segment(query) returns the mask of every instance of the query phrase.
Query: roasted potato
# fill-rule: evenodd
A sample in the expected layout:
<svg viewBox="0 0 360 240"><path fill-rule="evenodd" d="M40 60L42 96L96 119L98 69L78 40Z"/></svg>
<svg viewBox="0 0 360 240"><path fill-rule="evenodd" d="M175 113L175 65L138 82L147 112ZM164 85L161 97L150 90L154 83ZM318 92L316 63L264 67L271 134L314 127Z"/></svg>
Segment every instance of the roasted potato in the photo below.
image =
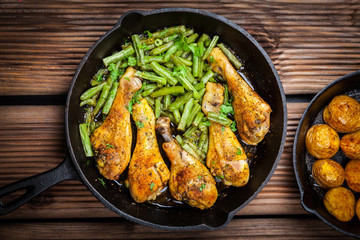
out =
<svg viewBox="0 0 360 240"><path fill-rule="evenodd" d="M356 192L360 192L360 160L352 160L348 162L345 168L345 178L348 185L352 190Z"/></svg>
<svg viewBox="0 0 360 240"><path fill-rule="evenodd" d="M329 126L325 124L319 124L311 127L308 131L306 135L306 147L310 154L316 158L321 159L326 159L330 158L335 155L339 148L340 143L340 139L336 131Z"/></svg>
<svg viewBox="0 0 360 240"><path fill-rule="evenodd" d="M359 220L360 220L360 199L358 199L356 206L356 214Z"/></svg>
<svg viewBox="0 0 360 240"><path fill-rule="evenodd" d="M353 98L346 95L340 95L333 98L329 105L324 109L323 114L323 118L325 122L338 132L343 133L347 133L354 132L360 129L360 103Z"/></svg>
<svg viewBox="0 0 360 240"><path fill-rule="evenodd" d="M350 133L343 136L340 141L340 147L346 156L352 160L360 160L360 130L353 133Z"/></svg>
<svg viewBox="0 0 360 240"><path fill-rule="evenodd" d="M354 195L349 189L343 187L339 187L337 188L333 188L327 191L325 195L323 200L325 207L330 214L340 221L344 222L348 222L349 221L354 217L355 213L355 205L356 203Z"/></svg>
<svg viewBox="0 0 360 240"><path fill-rule="evenodd" d="M342 185L345 179L345 172L342 166L338 163L331 159L321 159L323 160L318 160L313 164L312 169L312 174L318 185L324 188L333 188L338 187Z"/></svg>

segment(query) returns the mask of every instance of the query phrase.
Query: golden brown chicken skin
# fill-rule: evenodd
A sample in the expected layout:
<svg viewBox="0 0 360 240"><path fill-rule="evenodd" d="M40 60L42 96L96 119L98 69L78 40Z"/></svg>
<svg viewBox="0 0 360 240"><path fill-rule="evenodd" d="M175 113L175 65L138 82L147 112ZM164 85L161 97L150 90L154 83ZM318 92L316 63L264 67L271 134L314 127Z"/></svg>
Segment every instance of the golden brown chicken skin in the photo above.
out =
<svg viewBox="0 0 360 240"><path fill-rule="evenodd" d="M162 134L166 142L163 144L163 148L167 155L171 163L171 167L169 185L169 189L172 196L177 200L187 202L190 206L202 209L210 208L216 201L218 194L215 181L206 167L198 160L181 148L181 146L172 138L170 130L170 119L166 117L160 117L156 123L156 128L158 132Z"/></svg>
<svg viewBox="0 0 360 240"><path fill-rule="evenodd" d="M131 195L136 202L141 203L150 200L155 200L156 198L162 191L165 188L170 177L170 173L160 153L155 132L155 116L146 99L139 100L141 101L133 106L132 116L137 126L137 137L136 144L129 166L128 177L126 181L130 191Z"/></svg>
<svg viewBox="0 0 360 240"><path fill-rule="evenodd" d="M106 178L112 180L117 180L119 176L126 168L130 160L131 152L132 134L129 111L126 109L135 92L141 88L142 84L140 79L134 76L135 70L131 67L129 67L121 78L118 91L110 111L103 124L95 130L91 137L91 142L95 153L95 157L99 171Z"/></svg>
<svg viewBox="0 0 360 240"><path fill-rule="evenodd" d="M255 145L262 141L269 130L270 124L270 118L271 108L246 82L236 71L227 58L219 48L215 47L211 52L207 60L211 63L212 70L221 75L227 81L231 95L233 96L233 100L232 104L234 109L237 126L239 134L242 140L248 144Z"/></svg>
<svg viewBox="0 0 360 240"><path fill-rule="evenodd" d="M206 163L213 176L216 176L222 180L224 184L239 187L246 185L249 179L250 174L249 167L247 160L247 155L233 132L228 126L223 126L220 124L212 121L209 130L209 149L207 155ZM203 112L207 115L209 111L220 113L220 107L223 102L223 96L224 88L221 84L209 82L206 85L206 91L203 98L202 107Z"/></svg>

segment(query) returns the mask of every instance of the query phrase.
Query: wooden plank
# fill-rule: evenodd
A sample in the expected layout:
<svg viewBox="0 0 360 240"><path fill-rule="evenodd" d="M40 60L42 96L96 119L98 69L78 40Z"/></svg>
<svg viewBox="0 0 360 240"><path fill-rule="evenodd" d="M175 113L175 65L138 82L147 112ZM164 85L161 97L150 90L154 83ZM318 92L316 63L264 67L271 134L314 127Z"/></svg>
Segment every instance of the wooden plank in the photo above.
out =
<svg viewBox="0 0 360 240"><path fill-rule="evenodd" d="M7 112L0 117L0 187L10 183L48 170L58 165L62 160L66 153L64 126L64 106L0 106L0 112ZM252 202L237 214L242 215L262 215L267 214L271 215L284 214L306 214L300 205L299 194L292 167L292 144L298 122L307 103L288 103L288 131L285 145L285 149L277 169L268 184ZM12 213L4 216L0 216L0 219L41 218L72 218L95 217L116 217L117 215L104 207L87 189L82 183L74 181L68 181L59 184L49 189L31 201Z"/></svg>
<svg viewBox="0 0 360 240"><path fill-rule="evenodd" d="M16 239L105 239L205 239L254 239L256 240L263 239L353 239L334 230L318 219L314 218L281 218L236 218L230 221L227 226L219 230L213 231L167 231L149 228L121 219L115 220L85 221L35 222L5 223L0 223L0 238L9 240Z"/></svg>
<svg viewBox="0 0 360 240"><path fill-rule="evenodd" d="M243 1L209 1L195 2L190 0L182 1L168 1L104 2L95 0L87 2L74 0L64 1L10 1L3 1L0 7L0 95L64 95L67 91L74 72L86 51L101 36L107 31L111 29L123 13L129 10L136 9L148 10L166 7L186 7L197 8L215 13L225 17L239 25L249 32L264 48L269 55L280 75L286 94L316 93L326 85L339 77L359 69L360 45L360 5L358 1L301 1L290 1L280 0L263 2L255 0Z"/></svg>

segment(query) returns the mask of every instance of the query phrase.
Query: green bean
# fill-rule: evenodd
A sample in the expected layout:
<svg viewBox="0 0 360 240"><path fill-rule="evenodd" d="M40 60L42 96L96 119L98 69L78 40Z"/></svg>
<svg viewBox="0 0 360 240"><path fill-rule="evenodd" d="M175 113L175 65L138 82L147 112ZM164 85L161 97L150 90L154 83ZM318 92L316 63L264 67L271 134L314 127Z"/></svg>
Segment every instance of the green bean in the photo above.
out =
<svg viewBox="0 0 360 240"><path fill-rule="evenodd" d="M222 51L229 60L233 65L236 69L240 69L242 66L242 64L232 52L226 47L225 46L223 43L221 43L217 45Z"/></svg>
<svg viewBox="0 0 360 240"><path fill-rule="evenodd" d="M158 63L154 61L150 63L150 66L153 70L155 72L159 75L166 78L171 85L176 85L176 84L178 81L173 77L171 72L169 71L164 67Z"/></svg>
<svg viewBox="0 0 360 240"><path fill-rule="evenodd" d="M176 141L180 144L178 145L182 146L184 142L183 141L183 140L180 135L176 135L175 140L176 138Z"/></svg>
<svg viewBox="0 0 360 240"><path fill-rule="evenodd" d="M150 55L158 55L164 52L171 47L174 43L172 40L171 42L169 42L158 47L157 47L150 51Z"/></svg>
<svg viewBox="0 0 360 240"><path fill-rule="evenodd" d="M182 53L181 57L187 59L187 57L191 56L191 51L186 51Z"/></svg>
<svg viewBox="0 0 360 240"><path fill-rule="evenodd" d="M155 61L160 63L164 63L165 61L164 62L164 57L162 56L144 56L144 60L145 64L151 63L151 62Z"/></svg>
<svg viewBox="0 0 360 240"><path fill-rule="evenodd" d="M108 98L103 108L102 113L104 114L108 114L113 103L115 99L119 85L118 81L117 83L116 81L111 88L111 90L110 90Z"/></svg>
<svg viewBox="0 0 360 240"><path fill-rule="evenodd" d="M207 88L204 88L198 91L199 95L200 103L202 100L202 98L205 93L206 89Z"/></svg>
<svg viewBox="0 0 360 240"><path fill-rule="evenodd" d="M167 43L168 42L175 40L179 35L177 34L173 34L173 35L163 38L163 42Z"/></svg>
<svg viewBox="0 0 360 240"><path fill-rule="evenodd" d="M193 58L193 63L192 67L193 65L192 72L194 77L199 77L199 64L200 60L198 56L194 55Z"/></svg>
<svg viewBox="0 0 360 240"><path fill-rule="evenodd" d="M186 72L185 70L186 76L186 78L191 82L189 83L194 83L195 81L195 79L191 73L186 67L186 66L179 58L179 57L172 55L171 58L175 65L180 68L184 68L185 66Z"/></svg>
<svg viewBox="0 0 360 240"><path fill-rule="evenodd" d="M91 98L89 99L87 99L80 102L80 107L84 106L85 105L96 106L96 100L95 100Z"/></svg>
<svg viewBox="0 0 360 240"><path fill-rule="evenodd" d="M106 83L104 82L99 85L91 88L87 90L80 96L80 100L84 101L85 100L89 99L96 94L101 91L104 86Z"/></svg>
<svg viewBox="0 0 360 240"><path fill-rule="evenodd" d="M110 56L103 59L103 62L106 67L112 63L120 61L134 54L135 52L133 46L129 46L129 47L125 49Z"/></svg>
<svg viewBox="0 0 360 240"><path fill-rule="evenodd" d="M193 106L193 108L192 108L189 116L188 121L186 125L188 127L190 127L192 125L195 118L197 114L197 113L201 111L201 105L200 105L197 103L196 102Z"/></svg>
<svg viewBox="0 0 360 240"><path fill-rule="evenodd" d="M195 85L194 86L197 91L201 90L201 89L205 88L205 84L201 82L200 82Z"/></svg>
<svg viewBox="0 0 360 240"><path fill-rule="evenodd" d="M162 116L169 117L171 121L171 122L175 123L175 119L172 113L162 110L161 111L160 116Z"/></svg>
<svg viewBox="0 0 360 240"><path fill-rule="evenodd" d="M156 119L160 117L161 111L161 104L162 96L158 97L156 97L155 100L155 111L154 109Z"/></svg>
<svg viewBox="0 0 360 240"><path fill-rule="evenodd" d="M179 75L177 76L176 76L179 81L184 88L188 91L192 91L193 92L193 96L195 99L199 99L200 97L199 93L198 92L195 88L189 81L188 79L180 75Z"/></svg>
<svg viewBox="0 0 360 240"><path fill-rule="evenodd" d="M204 53L203 58L202 56L202 60L208 59L207 58L210 54L211 51L215 46L219 38L217 35L215 36L214 36L205 52Z"/></svg>
<svg viewBox="0 0 360 240"><path fill-rule="evenodd" d="M173 35L174 34L180 34L186 32L186 30L185 26L181 25L182 26L176 26L170 27L161 31L160 31L153 33L152 37L155 38L162 38Z"/></svg>
<svg viewBox="0 0 360 240"><path fill-rule="evenodd" d="M206 156L194 143L186 139L184 140L185 144L188 144L193 150L194 151L195 151L198 156L198 159L201 160L205 158Z"/></svg>
<svg viewBox="0 0 360 240"><path fill-rule="evenodd" d="M141 93L142 97L146 97L152 94L157 88L158 87L154 88L151 88L147 90L146 90Z"/></svg>
<svg viewBox="0 0 360 240"><path fill-rule="evenodd" d="M205 85L209 80L209 79L213 77L214 76L214 72L212 70L208 70L205 74L201 79L200 82L204 83Z"/></svg>
<svg viewBox="0 0 360 240"><path fill-rule="evenodd" d="M198 42L197 45L198 45L199 53L199 57L202 57L205 51L204 43L202 42Z"/></svg>
<svg viewBox="0 0 360 240"><path fill-rule="evenodd" d="M202 119L203 119L204 115L204 113L200 111L201 112L198 112L193 122L194 127L195 126L198 126Z"/></svg>
<svg viewBox="0 0 360 240"><path fill-rule="evenodd" d="M197 159L200 159L199 155L197 154L195 150L190 147L187 143L184 143L182 146L183 149L191 155Z"/></svg>
<svg viewBox="0 0 360 240"><path fill-rule="evenodd" d="M226 126L230 126L233 121L226 117L226 116L212 112L210 112L212 111L208 112L208 119L211 121L216 122L222 125Z"/></svg>
<svg viewBox="0 0 360 240"><path fill-rule="evenodd" d="M182 55L183 51L184 50L177 50L174 55L180 57Z"/></svg>
<svg viewBox="0 0 360 240"><path fill-rule="evenodd" d="M224 104L229 102L229 95L228 88L225 84L224 91L224 98L223 102Z"/></svg>
<svg viewBox="0 0 360 240"><path fill-rule="evenodd" d="M194 29L187 29L184 34L185 37L186 35L186 37L194 33Z"/></svg>
<svg viewBox="0 0 360 240"><path fill-rule="evenodd" d="M165 95L164 100L164 109L168 109L168 108L171 103L171 95Z"/></svg>
<svg viewBox="0 0 360 240"><path fill-rule="evenodd" d="M169 48L167 50L164 56L164 61L167 62L170 60L170 56L174 54L177 50L178 49L178 45L175 44L173 45Z"/></svg>
<svg viewBox="0 0 360 240"><path fill-rule="evenodd" d="M166 62L165 65L168 69L173 69L174 68L174 64L173 63L169 61L170 62Z"/></svg>
<svg viewBox="0 0 360 240"><path fill-rule="evenodd" d="M141 66L145 64L144 59L144 50L142 46L141 48L141 44L140 40L139 35L135 34L131 36L133 42L133 46L136 54L137 61L139 66Z"/></svg>
<svg viewBox="0 0 360 240"><path fill-rule="evenodd" d="M144 97L151 106L153 106L155 103L154 99L150 97L146 96L147 97Z"/></svg>
<svg viewBox="0 0 360 240"><path fill-rule="evenodd" d="M178 125L178 130L184 131L187 124L188 119L190 115L190 112L192 108L194 103L194 99L192 97L185 105L183 113L181 117L181 119Z"/></svg>
<svg viewBox="0 0 360 240"><path fill-rule="evenodd" d="M162 45L163 45L163 41L160 39L156 39L154 42L155 46L158 47Z"/></svg>
<svg viewBox="0 0 360 240"><path fill-rule="evenodd" d="M149 95L154 98L161 96L172 94L183 93L185 92L183 87L179 86L174 86L170 87L164 87L155 91Z"/></svg>
<svg viewBox="0 0 360 240"><path fill-rule="evenodd" d="M83 124L79 124L79 130L82 143L86 158L87 157L92 157L94 156L93 152L89 135L88 126L86 123L81 123Z"/></svg>
<svg viewBox="0 0 360 240"><path fill-rule="evenodd" d="M186 43L189 44L195 42L195 41L199 35L198 33L195 33L191 34L191 35L187 37L187 39Z"/></svg>
<svg viewBox="0 0 360 240"><path fill-rule="evenodd" d="M111 85L110 87L108 84L105 84L102 90L101 94L94 110L93 115L96 116L97 114L104 105L107 99L110 89Z"/></svg>
<svg viewBox="0 0 360 240"><path fill-rule="evenodd" d="M183 135L186 139L187 138L198 128L196 126L192 126L188 128Z"/></svg>
<svg viewBox="0 0 360 240"><path fill-rule="evenodd" d="M164 77L159 76L151 73L152 72L146 72L136 71L134 75L141 78L146 79L151 81L156 82L162 85L166 85L166 78Z"/></svg>
<svg viewBox="0 0 360 240"><path fill-rule="evenodd" d="M198 66L199 70L198 69L199 73L198 76L201 78L203 75L203 67L205 62L203 61L199 61L199 68Z"/></svg>
<svg viewBox="0 0 360 240"><path fill-rule="evenodd" d="M208 121L201 121L198 126L201 131L205 131L206 127L207 129L209 125L210 127L211 123ZM205 119L207 119L206 117Z"/></svg>
<svg viewBox="0 0 360 240"><path fill-rule="evenodd" d="M192 98L193 94L192 92L188 92L183 95L178 97L177 97L175 101L170 104L169 109L172 113L173 112L178 109L182 106L188 101Z"/></svg>
<svg viewBox="0 0 360 240"><path fill-rule="evenodd" d="M177 56L180 61L186 66L192 66L193 64L193 62L184 58Z"/></svg>
<svg viewBox="0 0 360 240"><path fill-rule="evenodd" d="M176 125L177 124L179 124L181 117L181 115L179 109L177 109L173 111L173 113Z"/></svg>
<svg viewBox="0 0 360 240"><path fill-rule="evenodd" d="M210 38L209 37L207 34L203 33L198 40L198 43L201 43L199 42L203 43Z"/></svg>
<svg viewBox="0 0 360 240"><path fill-rule="evenodd" d="M203 149L206 143L208 136L208 128L206 127L204 131L203 130L200 136L198 145L200 149Z"/></svg>

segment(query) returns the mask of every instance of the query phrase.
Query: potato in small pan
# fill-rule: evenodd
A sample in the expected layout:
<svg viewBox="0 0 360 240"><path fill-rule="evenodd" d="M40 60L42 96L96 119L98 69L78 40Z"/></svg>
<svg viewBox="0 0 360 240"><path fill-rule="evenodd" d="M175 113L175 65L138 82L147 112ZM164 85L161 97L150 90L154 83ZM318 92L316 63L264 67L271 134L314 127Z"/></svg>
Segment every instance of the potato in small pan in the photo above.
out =
<svg viewBox="0 0 360 240"><path fill-rule="evenodd" d="M315 180L318 184L320 186L324 188L331 188L340 187L343 183L345 179L345 172L342 166L338 163L331 159L321 159L323 160L318 160L313 164L312 169L312 174Z"/></svg>
<svg viewBox="0 0 360 240"><path fill-rule="evenodd" d="M323 200L325 207L330 214L340 221L344 222L348 222L349 221L354 217L355 213L355 207L356 201L353 193L348 189L343 187L339 187L337 188L333 188L329 190L328 191L325 195Z"/></svg>
<svg viewBox="0 0 360 240"><path fill-rule="evenodd" d="M360 160L352 160L348 162L345 168L345 178L348 185L352 190L356 192L360 192Z"/></svg>
<svg viewBox="0 0 360 240"><path fill-rule="evenodd" d="M339 148L340 143L340 139L336 131L329 126L325 124L319 124L311 127L306 134L306 138L305 143L306 143L306 147L310 154L316 158L321 159L328 159L335 155Z"/></svg>
<svg viewBox="0 0 360 240"><path fill-rule="evenodd" d="M343 136L340 141L340 147L346 156L352 160L360 160L360 130L353 133L350 133Z"/></svg>
<svg viewBox="0 0 360 240"><path fill-rule="evenodd" d="M346 95L340 95L333 98L329 105L324 109L323 113L323 117L324 121L339 133L349 133L354 132L360 129L360 103L353 98Z"/></svg>

